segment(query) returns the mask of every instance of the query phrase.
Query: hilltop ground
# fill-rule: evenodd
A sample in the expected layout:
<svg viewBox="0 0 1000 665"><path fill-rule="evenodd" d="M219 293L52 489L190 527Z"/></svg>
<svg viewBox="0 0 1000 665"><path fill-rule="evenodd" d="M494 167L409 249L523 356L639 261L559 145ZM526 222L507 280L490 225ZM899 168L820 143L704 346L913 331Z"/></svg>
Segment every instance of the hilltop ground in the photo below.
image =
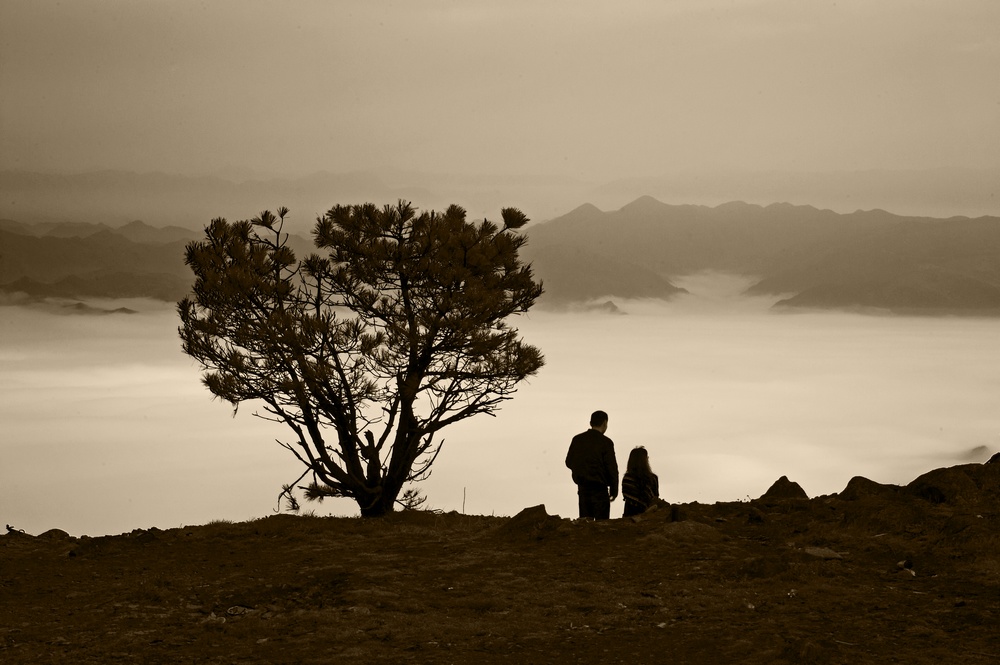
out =
<svg viewBox="0 0 1000 665"><path fill-rule="evenodd" d="M7 663L183 663L374 663L551 663L1000 663L1000 463L937 469L900 488L856 478L838 495L807 499L796 484L781 478L761 499L739 503L660 505L638 519L585 522L549 516L540 505L510 518L406 512L379 519L275 516L251 522L144 531L102 538L72 538L57 529L35 537L15 531L0 535L0 661Z"/></svg>

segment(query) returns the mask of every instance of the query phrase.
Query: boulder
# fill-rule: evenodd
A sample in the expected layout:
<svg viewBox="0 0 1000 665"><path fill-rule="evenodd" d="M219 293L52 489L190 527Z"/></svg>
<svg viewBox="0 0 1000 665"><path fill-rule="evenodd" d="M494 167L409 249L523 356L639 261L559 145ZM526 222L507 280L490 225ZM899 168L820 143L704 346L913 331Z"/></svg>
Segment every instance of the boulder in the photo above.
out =
<svg viewBox="0 0 1000 665"><path fill-rule="evenodd" d="M983 467L978 465L963 465L936 469L922 475L903 488L907 493L925 500L933 504L970 502L974 503L978 501L980 492L979 487L976 482L967 471L966 467Z"/></svg>
<svg viewBox="0 0 1000 665"><path fill-rule="evenodd" d="M501 536L519 538L523 537L536 538L542 538L547 533L553 531L561 525L562 521L560 517L548 515L544 503L536 506L525 508L503 525L499 530Z"/></svg>
<svg viewBox="0 0 1000 665"><path fill-rule="evenodd" d="M788 479L787 476L782 476L759 498L764 499L808 499L809 497L801 487L796 483Z"/></svg>
<svg viewBox="0 0 1000 665"><path fill-rule="evenodd" d="M841 500L855 501L867 496L887 496L895 494L898 490L897 486L889 485L884 485L870 480L861 476L855 476L850 480L845 488L838 496Z"/></svg>

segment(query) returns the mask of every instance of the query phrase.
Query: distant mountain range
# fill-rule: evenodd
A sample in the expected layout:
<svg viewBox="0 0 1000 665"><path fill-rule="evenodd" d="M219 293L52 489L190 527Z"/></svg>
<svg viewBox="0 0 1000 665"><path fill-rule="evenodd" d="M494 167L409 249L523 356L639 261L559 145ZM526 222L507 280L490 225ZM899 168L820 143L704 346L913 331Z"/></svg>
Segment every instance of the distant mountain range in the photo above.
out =
<svg viewBox="0 0 1000 665"><path fill-rule="evenodd" d="M714 207L666 205L650 197L642 197L616 211L605 212L586 204L559 218L529 228L525 253L551 293L576 299L595 299L609 296L670 298L677 291L668 278L709 270L757 277L748 293L786 295L777 305L792 308L869 308L900 312L980 314L1000 314L1000 217L934 219L898 216L879 210L841 214L808 206L776 204L765 207L735 202ZM602 283L580 277L588 268L600 274L617 276Z"/></svg>
<svg viewBox="0 0 1000 665"><path fill-rule="evenodd" d="M190 229L177 226L155 227L138 220L133 221L117 228L101 223L71 222L41 222L30 224L22 224L12 220L0 219L0 231L7 231L17 234L37 237L60 238L85 238L102 233L110 233L136 243L167 243L191 240L196 234Z"/></svg>
<svg viewBox="0 0 1000 665"><path fill-rule="evenodd" d="M877 210L841 214L812 207L781 204L763 206L734 202L714 207L665 204L645 195L618 210L605 212L588 203L554 219L526 227L529 241L522 252L546 287L542 302L550 306L589 304L613 298L670 298L682 292L670 279L707 270L748 275L756 280L749 293L782 296L778 307L875 309L898 312L1000 315L1000 217L908 218ZM152 297L171 302L186 295L193 277L183 262L184 245L202 233L179 226L156 227L137 220L117 227L102 223L57 221L30 223L0 219L0 290L40 297ZM300 232L291 243L300 256L311 250L310 242Z"/></svg>
<svg viewBox="0 0 1000 665"><path fill-rule="evenodd" d="M496 215L501 206L516 206L537 223L559 216L585 200L605 210L615 210L641 196L713 206L738 198L754 203L786 201L842 211L879 208L901 213L939 216L997 214L1000 209L1000 169L945 169L900 171L800 172L683 172L667 175L602 182L560 176L451 173L425 173L386 168L340 173L319 172L296 177L269 177L242 167L202 176L110 170L63 174L0 170L0 217L26 223L68 220L119 226L137 218L155 227L173 225L200 229L213 218L246 219L265 209L288 206L293 231L306 235L316 217L336 204L393 203L402 197L425 209L443 210L452 203L463 206L474 219Z"/></svg>
<svg viewBox="0 0 1000 665"><path fill-rule="evenodd" d="M190 272L183 262L184 245L197 235L193 231L177 228L155 228L136 221L116 230L100 224L77 223L28 225L0 219L0 289L9 292L22 292L35 297L106 297L111 298L150 297L168 301L178 299L188 291L192 282Z"/></svg>

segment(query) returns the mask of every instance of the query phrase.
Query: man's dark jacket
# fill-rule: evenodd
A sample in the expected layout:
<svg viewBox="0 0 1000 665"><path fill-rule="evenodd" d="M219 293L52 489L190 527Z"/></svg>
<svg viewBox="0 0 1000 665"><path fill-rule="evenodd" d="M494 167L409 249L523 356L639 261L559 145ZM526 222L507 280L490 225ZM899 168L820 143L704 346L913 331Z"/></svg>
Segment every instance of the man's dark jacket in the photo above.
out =
<svg viewBox="0 0 1000 665"><path fill-rule="evenodd" d="M618 496L619 472L612 440L593 428L575 436L572 440L566 459L566 465L572 472L572 479L580 488L591 489L602 487L607 487L611 496Z"/></svg>

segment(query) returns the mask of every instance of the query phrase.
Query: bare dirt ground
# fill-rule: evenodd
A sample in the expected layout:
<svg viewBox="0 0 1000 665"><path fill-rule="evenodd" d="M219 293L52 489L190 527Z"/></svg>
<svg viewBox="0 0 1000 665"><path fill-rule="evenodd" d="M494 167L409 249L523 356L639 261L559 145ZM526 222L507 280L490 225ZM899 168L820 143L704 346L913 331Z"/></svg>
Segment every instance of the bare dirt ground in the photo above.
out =
<svg viewBox="0 0 1000 665"><path fill-rule="evenodd" d="M9 663L375 663L964 663L1000 663L1000 463L937 469L900 488L856 478L838 495L805 499L797 485L780 479L761 499L739 503L661 505L637 519L585 522L549 516L540 505L511 518L405 512L378 519L276 516L245 523L220 523L163 531L154 529L101 538L74 538L55 530L36 536L13 531L0 536L0 662Z"/></svg>

